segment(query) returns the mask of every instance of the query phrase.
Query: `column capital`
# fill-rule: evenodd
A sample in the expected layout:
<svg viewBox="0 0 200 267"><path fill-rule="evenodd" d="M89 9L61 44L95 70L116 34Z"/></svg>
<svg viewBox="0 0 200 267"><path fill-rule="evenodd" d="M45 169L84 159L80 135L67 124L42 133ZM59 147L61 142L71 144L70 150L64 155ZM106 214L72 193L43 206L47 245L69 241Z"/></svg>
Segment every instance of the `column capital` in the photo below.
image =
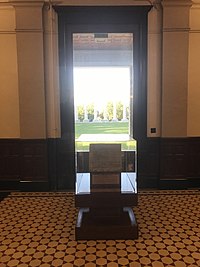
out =
<svg viewBox="0 0 200 267"><path fill-rule="evenodd" d="M12 0L10 2L15 9L16 19L16 32L42 32L43 30L43 24L42 11L44 3L44 1L40 0L20 0Z"/></svg>
<svg viewBox="0 0 200 267"><path fill-rule="evenodd" d="M189 32L190 23L189 22L190 9L192 5L192 1L190 0L164 0L162 1L163 11L163 31L174 32Z"/></svg>
<svg viewBox="0 0 200 267"><path fill-rule="evenodd" d="M200 9L200 0L193 0L192 3L192 8L195 9Z"/></svg>
<svg viewBox="0 0 200 267"><path fill-rule="evenodd" d="M9 3L14 6L20 6L24 7L29 6L43 6L43 5L45 1L43 0L8 0Z"/></svg>
<svg viewBox="0 0 200 267"><path fill-rule="evenodd" d="M192 2L194 1L190 0L162 0L162 6L165 7L185 7L189 6L188 7L192 6Z"/></svg>
<svg viewBox="0 0 200 267"><path fill-rule="evenodd" d="M46 1L44 0L0 0L0 7L8 6L13 7L21 6L22 7L41 6L42 7Z"/></svg>

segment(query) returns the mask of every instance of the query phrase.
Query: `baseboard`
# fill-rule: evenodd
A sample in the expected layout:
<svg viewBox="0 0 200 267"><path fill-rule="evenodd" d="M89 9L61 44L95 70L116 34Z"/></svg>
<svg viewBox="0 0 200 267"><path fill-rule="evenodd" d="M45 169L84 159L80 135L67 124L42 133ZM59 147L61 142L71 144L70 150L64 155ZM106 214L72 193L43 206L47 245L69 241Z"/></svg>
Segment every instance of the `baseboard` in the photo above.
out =
<svg viewBox="0 0 200 267"><path fill-rule="evenodd" d="M188 188L200 188L200 177L196 178L193 178L189 177L188 180Z"/></svg>
<svg viewBox="0 0 200 267"><path fill-rule="evenodd" d="M162 179L159 181L159 185L158 188L161 189L178 189L176 190L181 189L188 189L189 185L188 183L188 179Z"/></svg>
<svg viewBox="0 0 200 267"><path fill-rule="evenodd" d="M33 192L37 191L42 192L49 191L50 189L48 181L20 181L19 190L22 191L27 191L25 192L29 191Z"/></svg>
<svg viewBox="0 0 200 267"><path fill-rule="evenodd" d="M138 182L138 188L141 189L145 189L147 188L154 189L158 188L158 177L154 177L142 176L140 177L139 175L138 179L137 184Z"/></svg>
<svg viewBox="0 0 200 267"><path fill-rule="evenodd" d="M0 190L7 191L18 191L19 189L19 180L0 180Z"/></svg>

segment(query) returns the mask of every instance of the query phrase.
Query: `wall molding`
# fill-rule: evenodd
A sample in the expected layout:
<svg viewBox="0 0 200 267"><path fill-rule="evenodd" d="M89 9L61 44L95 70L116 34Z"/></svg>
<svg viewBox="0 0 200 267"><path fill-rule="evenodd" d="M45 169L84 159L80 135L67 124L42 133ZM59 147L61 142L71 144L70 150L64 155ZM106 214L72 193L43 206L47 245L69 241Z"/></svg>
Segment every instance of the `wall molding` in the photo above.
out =
<svg viewBox="0 0 200 267"><path fill-rule="evenodd" d="M16 31L10 31L4 30L0 30L0 34L16 34Z"/></svg>
<svg viewBox="0 0 200 267"><path fill-rule="evenodd" d="M190 28L163 28L163 30L161 31L166 32L177 32L175 33L180 32L190 32Z"/></svg>
<svg viewBox="0 0 200 267"><path fill-rule="evenodd" d="M18 33L43 33L44 32L42 28L40 29L36 29L32 28L34 29L28 28L30 29L16 29L15 32Z"/></svg>
<svg viewBox="0 0 200 267"><path fill-rule="evenodd" d="M162 2L162 6L165 7L185 7L192 6L192 4L193 4L191 0L165 0L163 1Z"/></svg>
<svg viewBox="0 0 200 267"><path fill-rule="evenodd" d="M199 34L200 33L200 29L195 29L197 30L190 30L189 33L192 34Z"/></svg>

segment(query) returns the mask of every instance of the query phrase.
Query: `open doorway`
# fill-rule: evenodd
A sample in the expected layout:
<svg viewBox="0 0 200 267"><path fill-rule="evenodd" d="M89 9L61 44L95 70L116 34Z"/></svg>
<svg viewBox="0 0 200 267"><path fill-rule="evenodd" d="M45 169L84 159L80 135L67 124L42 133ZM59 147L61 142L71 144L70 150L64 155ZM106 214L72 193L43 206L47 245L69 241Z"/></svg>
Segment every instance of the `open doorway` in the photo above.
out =
<svg viewBox="0 0 200 267"><path fill-rule="evenodd" d="M136 150L136 141L131 138L133 112L129 112L133 110L133 58L133 33L112 33L73 33L73 72L74 96L75 142L76 151L87 151L91 143L105 142L114 143L121 143L123 150Z"/></svg>
<svg viewBox="0 0 200 267"><path fill-rule="evenodd" d="M127 109L126 119L128 119L128 126L125 133L137 141L137 163L139 176L146 168L145 167L143 155L148 141L146 137L147 129L147 44L147 16L150 6L89 6L56 6L54 7L58 14L59 30L59 62L60 84L60 100L61 122L61 136L56 145L56 167L57 189L73 189L75 185L75 141L76 129L75 120L82 118L77 116L76 106L74 104L74 72L75 68L88 68L92 67L101 68L122 68L130 70L130 90L129 101L133 101ZM129 44L125 42L123 38L132 39L132 56L128 55L130 49L119 49L119 44L128 46ZM98 57L93 56L96 44L101 45L105 45L105 49L98 49ZM92 33L93 39L89 51L85 48ZM87 117L90 113L86 110L86 120L90 120L96 113L92 110L91 117ZM84 47L80 47L78 41L80 37L84 37L81 45L85 42ZM104 112L100 111L96 114L103 120L104 118ZM113 40L112 45L116 44L113 49L109 49L109 40ZM110 121L115 116L111 115ZM102 60L107 58L106 62Z"/></svg>

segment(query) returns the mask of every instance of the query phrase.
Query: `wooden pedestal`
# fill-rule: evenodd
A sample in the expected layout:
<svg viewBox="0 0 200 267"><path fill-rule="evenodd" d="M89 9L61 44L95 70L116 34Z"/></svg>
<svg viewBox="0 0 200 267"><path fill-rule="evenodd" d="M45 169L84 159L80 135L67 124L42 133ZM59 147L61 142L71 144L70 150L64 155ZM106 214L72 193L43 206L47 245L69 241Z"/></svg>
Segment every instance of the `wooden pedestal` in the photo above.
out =
<svg viewBox="0 0 200 267"><path fill-rule="evenodd" d="M112 210L111 214L103 212L99 211L97 213L92 210L88 208L81 208L79 211L75 231L75 235L77 240L95 240L99 239L103 240L118 239L138 239L138 228L137 224L132 208L128 207L125 207L120 210L116 209ZM99 216L96 215L99 214Z"/></svg>
<svg viewBox="0 0 200 267"><path fill-rule="evenodd" d="M116 239L138 239L138 226L133 211L131 207L137 205L137 196L136 173L128 172L122 173L122 161L121 144L90 144L89 161L89 173L77 173L76 182L75 206L79 208L79 210L75 232L76 240L95 240L99 239L103 240Z"/></svg>

